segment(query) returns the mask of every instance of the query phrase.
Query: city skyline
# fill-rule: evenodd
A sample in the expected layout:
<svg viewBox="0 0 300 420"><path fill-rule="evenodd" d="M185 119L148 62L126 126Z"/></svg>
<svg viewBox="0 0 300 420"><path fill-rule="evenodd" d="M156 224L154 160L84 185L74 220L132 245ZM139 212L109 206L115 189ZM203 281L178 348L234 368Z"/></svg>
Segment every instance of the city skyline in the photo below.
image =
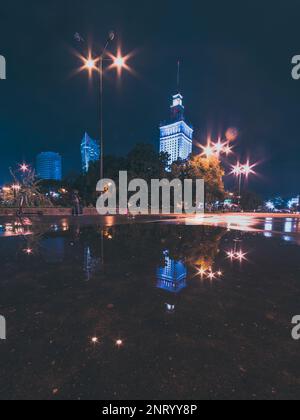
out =
<svg viewBox="0 0 300 420"><path fill-rule="evenodd" d="M114 28L125 52L136 52L131 60L137 76L125 73L116 85L116 74L107 74L105 122L106 153L113 153L116 149L122 157L138 142L158 144L157 123L166 117L170 98L176 88L176 68L179 57L182 64L181 90L189 107L189 119L195 127L195 139L203 143L211 132L214 138L231 126L239 128L241 144L237 151L244 162L248 155L263 162L261 177L252 181L252 189L264 194L294 194L298 192L299 167L297 161L299 153L297 108L300 91L300 84L291 77L291 59L297 52L296 5L283 9L274 5L272 19L268 19L269 7L260 4L259 9L248 5L246 21L243 6L220 5L217 15L212 6L205 5L200 14L192 1L189 8L184 9L180 27L164 24L173 21L179 16L176 4L167 1L151 10L146 6L142 12L137 3L130 8L130 14L140 18L126 19L129 12L121 2L116 1L113 6L104 1L101 7L94 1L88 1L89 7L76 1L70 10L65 3L55 2L44 6L34 1L27 6L21 5L17 12L8 4L0 18L1 52L7 62L7 80L0 83L1 95L0 100L1 112L0 137L5 145L0 160L0 183L8 182L10 178L8 168L23 160L31 162L40 150L59 150L66 160L65 173L80 167L80 156L73 140L81 137L85 126L93 138L99 138L97 80L87 80L84 74L73 76L80 63L74 53L78 49L87 52L87 47L74 42L74 33L79 31L96 51L101 49L101 43L110 29ZM8 21L12 13L24 37L17 37ZM32 13L38 18L29 26L23 16ZM283 34L273 30L282 22L289 22ZM256 20L255 35L250 21ZM282 160L283 143L287 154ZM70 18L66 24L64 17L67 12ZM102 15L110 17L102 22ZM153 24L159 29L153 33ZM23 62L21 73L18 63ZM117 50L117 40L112 51Z"/></svg>

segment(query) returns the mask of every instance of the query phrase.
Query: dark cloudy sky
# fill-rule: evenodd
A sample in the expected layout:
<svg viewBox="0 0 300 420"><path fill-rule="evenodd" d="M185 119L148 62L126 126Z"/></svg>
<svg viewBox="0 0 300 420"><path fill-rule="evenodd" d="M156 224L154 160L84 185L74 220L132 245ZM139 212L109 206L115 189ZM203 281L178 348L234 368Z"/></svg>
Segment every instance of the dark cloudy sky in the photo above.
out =
<svg viewBox="0 0 300 420"><path fill-rule="evenodd" d="M154 0L150 1L100 0L39 0L21 1L12 0L0 6L0 54L7 58L7 81L0 81L0 184L9 179L8 167L24 159L32 163L38 152L48 150L60 152L64 159L64 173L80 169L80 140L85 130L98 139L98 106L97 82L89 83L87 74L71 75L80 63L71 50L87 48L73 41L73 34L78 31L96 48L100 49L108 31L114 28L118 33L124 52L136 52L130 63L137 75L124 74L120 83L116 83L115 73L106 74L105 118L106 152L124 154L137 142L150 142L158 146L158 123L168 117L168 109L172 94L176 93L176 63L179 57L182 62L182 88L188 118L195 128L197 141L204 141L208 131L219 132L231 125L240 130L237 151L244 160L249 154L253 160L261 160L260 175L251 185L264 194L278 192L285 194L300 192L300 83L291 79L291 60L294 54L300 54L300 40L299 29L300 1L198 1Z"/></svg>

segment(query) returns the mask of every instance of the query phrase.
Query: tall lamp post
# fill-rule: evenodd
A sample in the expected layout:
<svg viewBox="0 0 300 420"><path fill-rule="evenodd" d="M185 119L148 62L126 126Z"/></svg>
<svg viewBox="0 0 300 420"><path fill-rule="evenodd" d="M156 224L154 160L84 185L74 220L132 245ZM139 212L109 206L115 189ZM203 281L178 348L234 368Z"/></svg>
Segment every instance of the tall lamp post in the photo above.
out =
<svg viewBox="0 0 300 420"><path fill-rule="evenodd" d="M84 64L82 68L88 70L90 74L95 70L99 72L99 84L100 106L100 179L103 179L104 175L104 134L103 111L104 108L103 103L104 81L104 62L109 62L113 65L111 66L116 68L120 71L123 67L127 67L126 64L126 57L122 57L120 50L116 56L111 55L113 54L109 54L109 59L106 55L110 44L115 38L115 32L111 31L108 36L108 38L101 54L98 58L94 59L90 53L88 58L83 58Z"/></svg>
<svg viewBox="0 0 300 420"><path fill-rule="evenodd" d="M238 161L236 165L232 166L232 170L231 174L235 175L238 179L238 191L239 195L238 199L238 203L240 206L241 199L241 195L242 179L244 175L246 179L247 178L248 178L250 174L255 174L255 172L253 169L256 165L257 164L250 165L250 161L249 160L243 165L241 165L239 161Z"/></svg>

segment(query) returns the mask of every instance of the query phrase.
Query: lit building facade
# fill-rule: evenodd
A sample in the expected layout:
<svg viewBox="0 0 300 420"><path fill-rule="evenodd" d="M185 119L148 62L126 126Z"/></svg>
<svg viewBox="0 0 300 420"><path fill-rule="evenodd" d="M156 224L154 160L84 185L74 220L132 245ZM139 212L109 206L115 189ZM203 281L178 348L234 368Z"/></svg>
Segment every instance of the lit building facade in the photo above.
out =
<svg viewBox="0 0 300 420"><path fill-rule="evenodd" d="M50 152L43 152L37 156L36 167L38 177L43 180L50 180L61 181L62 177L62 157L58 153Z"/></svg>
<svg viewBox="0 0 300 420"><path fill-rule="evenodd" d="M100 158L100 147L97 141L93 140L86 132L81 143L81 149L82 165L82 169L84 173L88 172L90 165L91 162L95 162L99 160Z"/></svg>
<svg viewBox="0 0 300 420"><path fill-rule="evenodd" d="M162 289L169 292L177 293L186 287L187 273L187 269L185 265L180 261L176 261L169 257L169 251L164 251L165 266L157 269L157 288Z"/></svg>
<svg viewBox="0 0 300 420"><path fill-rule="evenodd" d="M178 94L173 97L173 101L171 107L171 119L169 123L160 127L160 152L164 152L168 153L170 157L169 164L171 164L179 159L186 160L192 152L193 146L193 134L195 130L185 122L183 100L183 95Z"/></svg>

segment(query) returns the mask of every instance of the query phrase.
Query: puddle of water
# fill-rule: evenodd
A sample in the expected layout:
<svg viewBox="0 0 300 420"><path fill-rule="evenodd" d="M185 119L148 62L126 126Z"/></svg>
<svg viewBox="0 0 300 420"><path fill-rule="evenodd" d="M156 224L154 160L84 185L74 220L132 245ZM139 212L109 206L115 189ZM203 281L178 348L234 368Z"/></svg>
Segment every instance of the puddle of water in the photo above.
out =
<svg viewBox="0 0 300 420"><path fill-rule="evenodd" d="M222 398L300 398L299 344L291 339L291 318L299 312L299 293L300 265L298 241L299 223L292 218L284 220L267 219L256 223L254 232L229 230L225 227L164 223L99 226L83 226L71 224L66 220L50 225L27 224L22 226L12 224L3 228L0 243L1 260L0 311L7 321L7 340L0 348L0 398L187 399Z"/></svg>

